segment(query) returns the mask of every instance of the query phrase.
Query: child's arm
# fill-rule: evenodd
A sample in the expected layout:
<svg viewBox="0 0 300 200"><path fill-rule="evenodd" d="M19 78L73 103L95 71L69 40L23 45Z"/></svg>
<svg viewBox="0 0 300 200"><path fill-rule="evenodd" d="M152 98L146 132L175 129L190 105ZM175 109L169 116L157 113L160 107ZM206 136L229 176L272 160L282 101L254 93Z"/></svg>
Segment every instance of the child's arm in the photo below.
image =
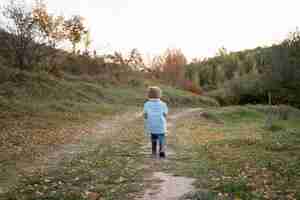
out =
<svg viewBox="0 0 300 200"><path fill-rule="evenodd" d="M168 108L166 104L164 104L164 108L163 115L166 119L168 115Z"/></svg>
<svg viewBox="0 0 300 200"><path fill-rule="evenodd" d="M147 110L147 104L145 102L143 111L144 115L144 119L147 119L148 117L147 112L148 108Z"/></svg>

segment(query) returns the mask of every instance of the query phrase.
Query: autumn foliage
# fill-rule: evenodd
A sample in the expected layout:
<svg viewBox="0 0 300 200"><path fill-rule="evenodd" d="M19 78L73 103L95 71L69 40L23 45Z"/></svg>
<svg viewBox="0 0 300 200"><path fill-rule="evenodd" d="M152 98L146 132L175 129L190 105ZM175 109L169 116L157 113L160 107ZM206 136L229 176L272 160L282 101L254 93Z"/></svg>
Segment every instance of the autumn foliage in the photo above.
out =
<svg viewBox="0 0 300 200"><path fill-rule="evenodd" d="M180 49L167 49L164 54L160 55L162 56L157 56L153 58L151 66L157 78L163 79L165 81L175 86L182 86L183 82L185 78L185 65L187 64L187 60L185 56Z"/></svg>
<svg viewBox="0 0 300 200"><path fill-rule="evenodd" d="M75 52L77 44L81 42L85 34L87 34L87 29L81 16L73 16L69 19L67 19L63 16L57 16L48 12L47 6L43 0L37 0L31 8L23 1L12 0L6 5L2 7L1 12L2 16L6 19L0 25L0 40L2 44L0 48L1 54L5 63L10 66L24 70L43 70L57 74L59 70L59 65L62 65L57 61L61 60L58 55L62 52L60 45L64 45L70 42L73 48L73 52Z"/></svg>
<svg viewBox="0 0 300 200"><path fill-rule="evenodd" d="M184 80L183 83L183 88L186 90L191 92L195 94L201 95L202 93L202 92L201 88L190 80Z"/></svg>

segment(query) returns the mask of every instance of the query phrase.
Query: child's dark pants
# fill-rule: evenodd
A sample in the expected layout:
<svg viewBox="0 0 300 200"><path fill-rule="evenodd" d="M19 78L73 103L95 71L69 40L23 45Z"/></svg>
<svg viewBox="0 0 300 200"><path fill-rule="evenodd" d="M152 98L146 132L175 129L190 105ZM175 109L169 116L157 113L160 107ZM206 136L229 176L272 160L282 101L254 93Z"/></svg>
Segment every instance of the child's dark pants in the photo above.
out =
<svg viewBox="0 0 300 200"><path fill-rule="evenodd" d="M165 134L153 134L152 132L151 136L152 148L152 154L155 155L157 154L157 145L159 142L159 153L160 157L165 157Z"/></svg>

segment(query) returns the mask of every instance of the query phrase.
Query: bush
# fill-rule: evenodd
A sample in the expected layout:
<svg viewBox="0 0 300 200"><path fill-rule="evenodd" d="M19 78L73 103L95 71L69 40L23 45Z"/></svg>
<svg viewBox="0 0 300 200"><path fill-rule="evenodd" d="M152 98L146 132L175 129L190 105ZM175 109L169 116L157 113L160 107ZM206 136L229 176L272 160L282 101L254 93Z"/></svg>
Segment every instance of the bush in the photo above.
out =
<svg viewBox="0 0 300 200"><path fill-rule="evenodd" d="M184 81L183 82L183 88L186 90L195 94L201 95L202 94L202 90L201 90L200 86L199 86L191 81L190 80L186 80Z"/></svg>
<svg viewBox="0 0 300 200"><path fill-rule="evenodd" d="M262 75L248 75L243 77L226 82L222 88L208 92L207 95L214 98L219 101L220 104L224 106L228 105L232 105L259 104L268 104L268 93L271 92L272 96L272 104L276 105L283 104L289 104L296 107L300 107L300 102L298 94L294 92L294 89L290 89L284 88L277 83L269 84L265 77Z"/></svg>
<svg viewBox="0 0 300 200"><path fill-rule="evenodd" d="M18 69L10 68L4 66L0 64L0 84L3 83L14 80L19 72L19 70Z"/></svg>

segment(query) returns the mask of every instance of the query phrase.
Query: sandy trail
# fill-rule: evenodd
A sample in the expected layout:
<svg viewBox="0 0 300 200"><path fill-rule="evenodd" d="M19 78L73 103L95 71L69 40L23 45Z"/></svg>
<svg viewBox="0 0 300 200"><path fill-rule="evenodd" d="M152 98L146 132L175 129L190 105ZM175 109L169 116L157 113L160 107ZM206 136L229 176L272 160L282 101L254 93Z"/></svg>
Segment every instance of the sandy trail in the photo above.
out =
<svg viewBox="0 0 300 200"><path fill-rule="evenodd" d="M158 189L152 189L147 191L144 195L143 200L176 200L183 196L185 194L194 190L194 188L192 185L194 181L194 179L183 177L178 177L167 174L163 172L156 172L152 175L154 179L158 179L161 181L158 185Z"/></svg>
<svg viewBox="0 0 300 200"><path fill-rule="evenodd" d="M161 171L157 171L152 174L151 181L156 183L149 189L145 191L143 197L138 197L137 200L178 200L184 195L193 191L194 191L193 183L195 180L191 178L174 176ZM191 108L181 112L177 112L171 115L168 119L168 126L169 132L176 128L176 121L188 116L194 113L200 114L202 110L201 108ZM176 157L175 152L171 149L167 147L167 157ZM144 151L150 151L151 147L150 144L143 147ZM164 162L168 159L159 161L158 162ZM171 133L168 137L172 137ZM172 140L167 139L171 142ZM157 160L153 161L157 162Z"/></svg>

